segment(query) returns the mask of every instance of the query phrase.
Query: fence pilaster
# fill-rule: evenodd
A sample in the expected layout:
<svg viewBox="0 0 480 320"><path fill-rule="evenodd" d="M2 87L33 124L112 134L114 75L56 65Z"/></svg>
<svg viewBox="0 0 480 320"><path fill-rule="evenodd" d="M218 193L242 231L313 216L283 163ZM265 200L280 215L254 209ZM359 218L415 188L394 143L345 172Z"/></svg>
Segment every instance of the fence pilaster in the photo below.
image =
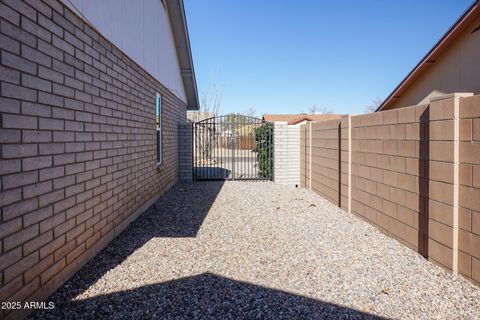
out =
<svg viewBox="0 0 480 320"><path fill-rule="evenodd" d="M347 142L348 150L347 167L348 177L347 194L348 195L347 204L348 212L351 213L352 188L352 137L351 118L351 114L347 115L348 128L347 133Z"/></svg>
<svg viewBox="0 0 480 320"><path fill-rule="evenodd" d="M310 120L309 125L309 190L312 190L312 123Z"/></svg>

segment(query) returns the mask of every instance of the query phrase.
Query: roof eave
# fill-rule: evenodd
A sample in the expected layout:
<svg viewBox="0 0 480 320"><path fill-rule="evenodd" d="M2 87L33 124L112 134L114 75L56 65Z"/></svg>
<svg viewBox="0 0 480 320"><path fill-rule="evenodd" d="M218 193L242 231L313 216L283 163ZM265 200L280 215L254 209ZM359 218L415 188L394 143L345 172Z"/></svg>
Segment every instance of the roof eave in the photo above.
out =
<svg viewBox="0 0 480 320"><path fill-rule="evenodd" d="M185 12L183 2L183 0L165 0L174 38L178 58L180 67L182 80L184 85L187 101L187 110L199 110L199 102L196 81L192 55Z"/></svg>
<svg viewBox="0 0 480 320"><path fill-rule="evenodd" d="M404 92L430 65L434 63L440 54L443 53L456 38L460 34L461 34L471 21L480 14L480 0L476 0L452 26L426 55L422 59L415 67L400 83L386 99L382 103L376 110L375 112L389 110L392 106L392 104L395 100L400 98L400 94Z"/></svg>

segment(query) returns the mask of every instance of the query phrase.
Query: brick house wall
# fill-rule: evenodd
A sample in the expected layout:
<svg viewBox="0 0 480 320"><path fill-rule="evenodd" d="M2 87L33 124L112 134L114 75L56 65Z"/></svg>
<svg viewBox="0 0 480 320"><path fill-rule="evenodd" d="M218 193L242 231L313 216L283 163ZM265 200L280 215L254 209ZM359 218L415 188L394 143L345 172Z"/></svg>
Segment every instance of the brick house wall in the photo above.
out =
<svg viewBox="0 0 480 320"><path fill-rule="evenodd" d="M178 154L179 181L184 182L193 182L193 165L192 167L193 159L193 127L191 122L185 122L180 124L179 125L179 135L178 142L179 156Z"/></svg>
<svg viewBox="0 0 480 320"><path fill-rule="evenodd" d="M309 188L331 202L373 224L381 231L446 269L461 274L480 285L480 97L467 94L455 94L433 99L430 104L403 108L363 115L343 117L339 122L335 120L301 125L301 186Z"/></svg>
<svg viewBox="0 0 480 320"><path fill-rule="evenodd" d="M59 1L27 1L5 0L0 3L0 112L0 153L0 201L1 213L0 236L0 276L1 282L0 301L40 301L46 298L121 231L159 196L178 181L178 124L186 121L186 105L150 75ZM162 93L164 137L164 164L156 167L155 94ZM16 313L8 316L15 317L22 314Z"/></svg>

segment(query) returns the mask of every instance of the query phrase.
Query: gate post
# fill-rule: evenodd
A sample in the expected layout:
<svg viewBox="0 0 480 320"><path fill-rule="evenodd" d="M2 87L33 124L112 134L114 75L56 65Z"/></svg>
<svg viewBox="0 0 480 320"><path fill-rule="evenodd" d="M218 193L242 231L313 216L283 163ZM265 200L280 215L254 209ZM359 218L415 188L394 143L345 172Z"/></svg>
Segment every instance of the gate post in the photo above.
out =
<svg viewBox="0 0 480 320"><path fill-rule="evenodd" d="M271 143L273 143L273 167L274 177L273 181L276 183L297 186L300 184L300 132L301 128L300 125L289 125L285 122L273 122L272 129L273 138Z"/></svg>
<svg viewBox="0 0 480 320"><path fill-rule="evenodd" d="M178 176L180 182L191 182L193 177L193 127L191 122L183 122L178 124Z"/></svg>

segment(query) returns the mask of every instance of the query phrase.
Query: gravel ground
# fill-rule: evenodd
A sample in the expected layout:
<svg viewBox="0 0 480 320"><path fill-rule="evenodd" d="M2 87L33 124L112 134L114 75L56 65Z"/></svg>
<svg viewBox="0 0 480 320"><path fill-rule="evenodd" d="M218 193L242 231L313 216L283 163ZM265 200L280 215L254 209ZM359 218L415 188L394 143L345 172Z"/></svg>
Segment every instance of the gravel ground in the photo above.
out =
<svg viewBox="0 0 480 320"><path fill-rule="evenodd" d="M258 319L325 318L356 319L385 317L389 318L422 319L480 318L480 289L462 278L451 274L425 260L419 255L380 233L373 227L350 214L344 212L308 190L278 185L268 182L201 182L175 186L51 297L49 301L55 302L56 309L36 312L32 318L77 319L114 318L119 319L164 318Z"/></svg>

